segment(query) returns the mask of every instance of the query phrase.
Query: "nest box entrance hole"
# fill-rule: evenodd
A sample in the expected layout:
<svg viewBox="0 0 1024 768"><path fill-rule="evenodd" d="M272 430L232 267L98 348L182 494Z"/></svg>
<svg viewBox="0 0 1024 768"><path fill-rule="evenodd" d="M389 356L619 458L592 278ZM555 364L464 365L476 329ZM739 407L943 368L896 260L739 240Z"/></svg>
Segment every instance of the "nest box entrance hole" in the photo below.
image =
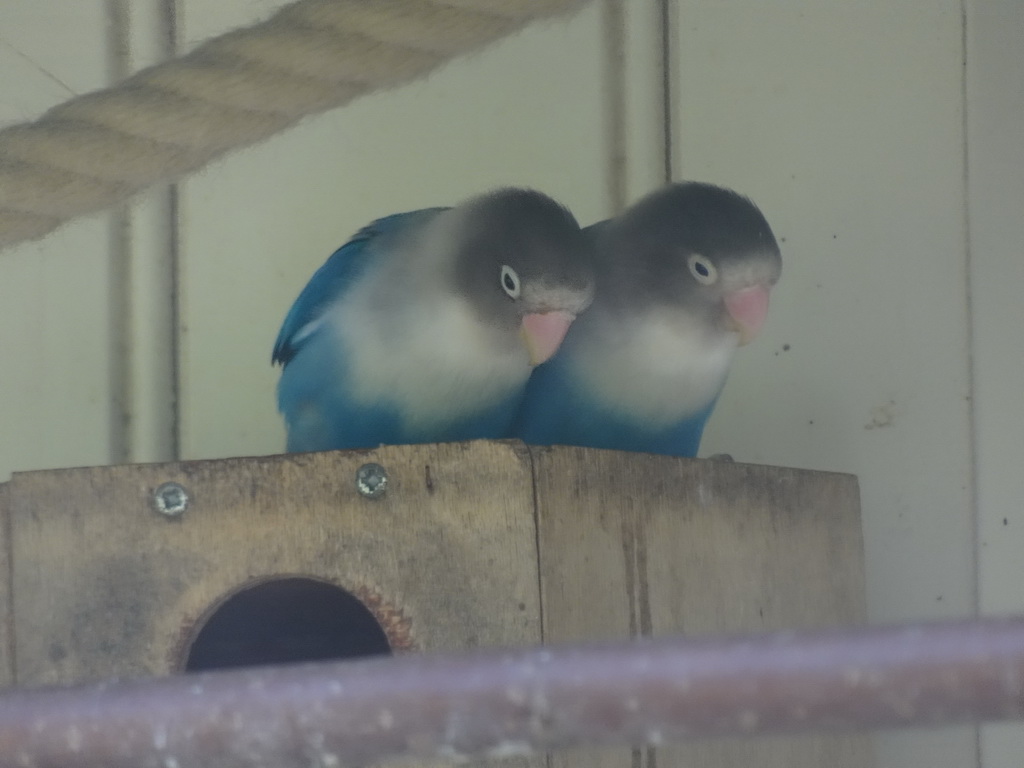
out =
<svg viewBox="0 0 1024 768"><path fill-rule="evenodd" d="M289 577L265 581L238 591L222 602L200 624L186 650L184 672L308 661L323 661L391 654L391 648L387 635L371 611L355 596L333 584L312 578Z"/></svg>

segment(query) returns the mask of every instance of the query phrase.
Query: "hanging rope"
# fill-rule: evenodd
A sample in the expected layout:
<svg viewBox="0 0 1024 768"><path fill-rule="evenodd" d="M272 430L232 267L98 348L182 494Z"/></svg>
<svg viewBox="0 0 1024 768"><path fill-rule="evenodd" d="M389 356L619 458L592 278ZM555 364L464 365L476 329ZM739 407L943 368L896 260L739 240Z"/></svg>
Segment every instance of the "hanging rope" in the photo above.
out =
<svg viewBox="0 0 1024 768"><path fill-rule="evenodd" d="M108 207L153 184L181 177L235 148L251 145L298 122L303 117L342 105L361 95L419 78L454 57L476 49L520 29L534 19L554 16L578 7L582 0L299 0L261 24L212 39L189 54L142 71L114 87L77 97L52 109L35 122L16 125L0 131L0 248L44 235L68 219Z"/></svg>

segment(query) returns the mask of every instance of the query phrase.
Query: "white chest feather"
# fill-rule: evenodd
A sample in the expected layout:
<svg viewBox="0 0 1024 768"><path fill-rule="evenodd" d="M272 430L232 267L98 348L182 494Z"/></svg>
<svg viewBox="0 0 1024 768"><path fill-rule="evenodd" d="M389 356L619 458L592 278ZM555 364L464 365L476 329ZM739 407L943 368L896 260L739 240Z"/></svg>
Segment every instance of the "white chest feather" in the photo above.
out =
<svg viewBox="0 0 1024 768"><path fill-rule="evenodd" d="M463 299L453 296L440 300L443 293L430 293L439 286L422 283L412 286L408 301L394 302L394 291L365 290L334 310L329 323L341 346L346 365L347 397L370 406L387 402L397 409L410 429L427 428L497 403L525 385L530 369L526 349L497 330L481 323Z"/></svg>
<svg viewBox="0 0 1024 768"><path fill-rule="evenodd" d="M722 387L738 344L738 335L730 333L709 333L686 316L665 311L650 314L627 324L610 325L610 321L602 322L605 330L591 334L578 353L576 373L599 401L630 416L631 420L657 425L672 423L700 411L715 397Z"/></svg>

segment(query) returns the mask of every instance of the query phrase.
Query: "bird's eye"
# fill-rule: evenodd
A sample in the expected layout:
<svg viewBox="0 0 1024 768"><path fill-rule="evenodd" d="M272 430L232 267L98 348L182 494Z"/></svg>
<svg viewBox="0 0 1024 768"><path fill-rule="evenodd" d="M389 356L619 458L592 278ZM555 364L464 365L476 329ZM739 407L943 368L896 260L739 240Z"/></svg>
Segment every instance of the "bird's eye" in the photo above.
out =
<svg viewBox="0 0 1024 768"><path fill-rule="evenodd" d="M710 285L716 282L718 277L715 265L706 257L696 254L691 254L687 261L689 269L696 280L703 285Z"/></svg>
<svg viewBox="0 0 1024 768"><path fill-rule="evenodd" d="M520 295L521 289L520 278L514 269L506 264L501 267L500 280L502 289L513 299L517 299Z"/></svg>

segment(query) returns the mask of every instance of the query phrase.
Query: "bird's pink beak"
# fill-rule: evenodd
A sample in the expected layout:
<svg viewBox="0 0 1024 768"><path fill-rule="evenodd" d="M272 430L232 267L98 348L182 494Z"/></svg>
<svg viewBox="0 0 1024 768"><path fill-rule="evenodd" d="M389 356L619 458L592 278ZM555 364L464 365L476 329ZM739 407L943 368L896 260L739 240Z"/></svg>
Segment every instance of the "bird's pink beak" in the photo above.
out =
<svg viewBox="0 0 1024 768"><path fill-rule="evenodd" d="M520 330L521 335L529 353L531 367L538 365L551 358L560 346L571 324L575 319L575 315L565 312L554 311L550 312L528 314L523 317Z"/></svg>
<svg viewBox="0 0 1024 768"><path fill-rule="evenodd" d="M769 304L769 289L761 285L756 285L738 290L726 295L724 299L729 316L729 328L740 333L740 345L744 345L750 342L757 334L763 325L766 318Z"/></svg>

